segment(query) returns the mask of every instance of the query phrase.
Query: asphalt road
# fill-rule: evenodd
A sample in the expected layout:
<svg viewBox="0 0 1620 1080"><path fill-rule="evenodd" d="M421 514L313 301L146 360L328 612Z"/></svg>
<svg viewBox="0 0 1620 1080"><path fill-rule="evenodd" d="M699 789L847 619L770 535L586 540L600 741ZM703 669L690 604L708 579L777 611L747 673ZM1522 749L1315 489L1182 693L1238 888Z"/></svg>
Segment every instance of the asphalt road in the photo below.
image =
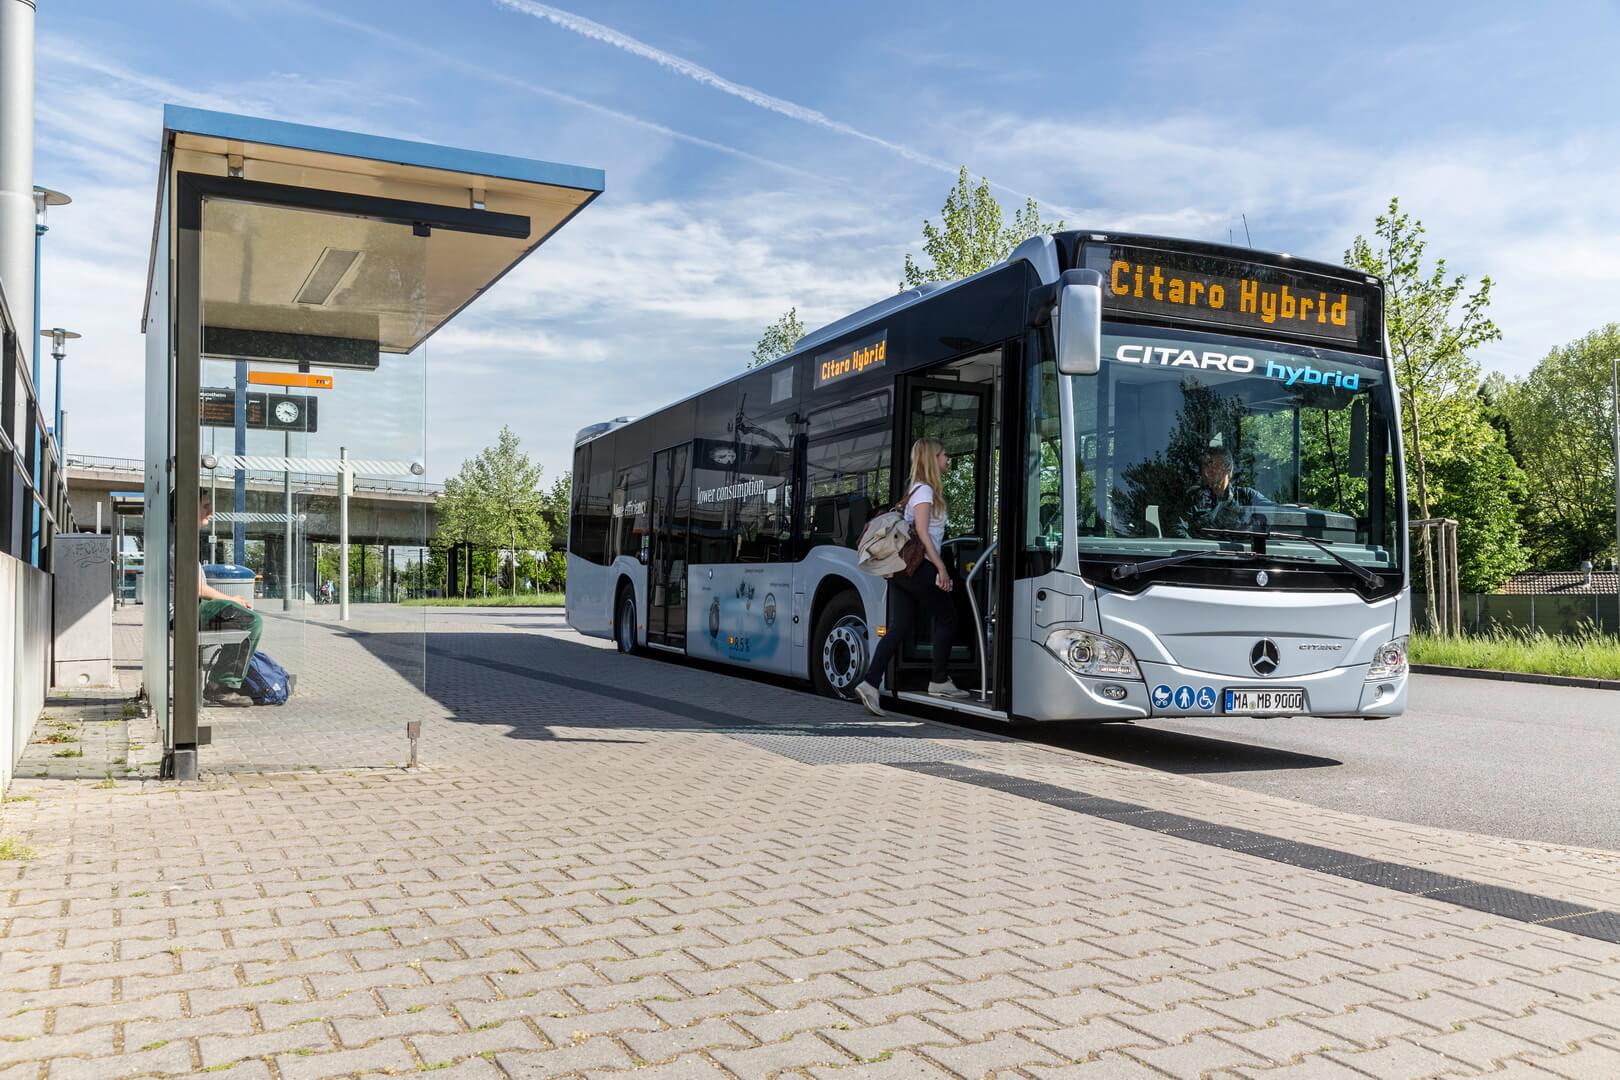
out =
<svg viewBox="0 0 1620 1080"><path fill-rule="evenodd" d="M1322 807L1436 827L1620 851L1620 692L1435 676L1413 676L1408 712L1400 718L1372 721L1307 718L1170 720L1032 732L1030 738L1098 756L1263 792Z"/></svg>

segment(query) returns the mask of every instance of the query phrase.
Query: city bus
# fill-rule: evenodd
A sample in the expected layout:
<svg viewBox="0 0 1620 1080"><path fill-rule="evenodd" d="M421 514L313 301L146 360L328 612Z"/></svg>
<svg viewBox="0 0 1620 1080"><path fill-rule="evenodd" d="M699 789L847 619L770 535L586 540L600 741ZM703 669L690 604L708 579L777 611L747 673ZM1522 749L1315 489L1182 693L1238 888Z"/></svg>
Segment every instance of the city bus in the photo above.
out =
<svg viewBox="0 0 1620 1080"><path fill-rule="evenodd" d="M1395 716L1405 710L1410 602L1400 428L1378 278L1339 266L1237 247L1144 235L1067 231L1026 240L1002 263L954 283L926 285L884 300L807 335L788 354L646 416L594 424L577 435L568 549L567 620L580 633L613 639L622 652L659 651L806 680L822 694L851 700L878 639L888 632L886 581L858 569L856 546L865 522L901 499L912 440L935 437L947 447L945 559L951 564L960 621L947 665L966 701L928 696L931 637L921 617L883 677L884 697L1016 723L1214 716Z"/></svg>

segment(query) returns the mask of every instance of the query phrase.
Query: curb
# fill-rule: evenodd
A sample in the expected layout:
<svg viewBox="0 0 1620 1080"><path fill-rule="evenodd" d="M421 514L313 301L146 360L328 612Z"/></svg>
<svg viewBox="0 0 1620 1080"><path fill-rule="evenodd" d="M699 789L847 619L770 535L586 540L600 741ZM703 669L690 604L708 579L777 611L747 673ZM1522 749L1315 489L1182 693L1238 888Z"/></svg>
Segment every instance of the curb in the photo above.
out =
<svg viewBox="0 0 1620 1080"><path fill-rule="evenodd" d="M1412 664L1409 669L1412 673L1550 685L1605 690L1620 691L1620 680L1552 675L1533 674L1486 669L1478 669L1432 665Z"/></svg>

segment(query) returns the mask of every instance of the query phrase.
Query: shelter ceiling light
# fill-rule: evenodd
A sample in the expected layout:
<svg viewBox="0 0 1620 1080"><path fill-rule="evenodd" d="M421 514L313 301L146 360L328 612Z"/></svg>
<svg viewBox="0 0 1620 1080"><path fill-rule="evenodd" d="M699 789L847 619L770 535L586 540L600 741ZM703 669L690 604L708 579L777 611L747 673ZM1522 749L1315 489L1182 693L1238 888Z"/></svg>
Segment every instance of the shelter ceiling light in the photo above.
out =
<svg viewBox="0 0 1620 1080"><path fill-rule="evenodd" d="M314 305L326 305L340 283L345 279L359 262L361 255L360 251L325 247L296 296L296 301L301 304Z"/></svg>

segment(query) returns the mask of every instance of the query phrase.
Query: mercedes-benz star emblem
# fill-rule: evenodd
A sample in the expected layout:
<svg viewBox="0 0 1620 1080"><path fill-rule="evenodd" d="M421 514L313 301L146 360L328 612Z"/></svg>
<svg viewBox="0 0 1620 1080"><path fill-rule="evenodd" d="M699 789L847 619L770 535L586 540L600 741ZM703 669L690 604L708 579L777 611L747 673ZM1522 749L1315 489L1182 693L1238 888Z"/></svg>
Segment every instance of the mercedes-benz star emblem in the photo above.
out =
<svg viewBox="0 0 1620 1080"><path fill-rule="evenodd" d="M1261 587L1267 586L1269 579L1269 574L1264 570L1259 570L1256 575L1256 584Z"/></svg>
<svg viewBox="0 0 1620 1080"><path fill-rule="evenodd" d="M1277 645L1269 639L1261 639L1254 645L1250 655L1250 664L1255 673L1262 676L1269 676L1277 670L1280 660L1280 654Z"/></svg>

